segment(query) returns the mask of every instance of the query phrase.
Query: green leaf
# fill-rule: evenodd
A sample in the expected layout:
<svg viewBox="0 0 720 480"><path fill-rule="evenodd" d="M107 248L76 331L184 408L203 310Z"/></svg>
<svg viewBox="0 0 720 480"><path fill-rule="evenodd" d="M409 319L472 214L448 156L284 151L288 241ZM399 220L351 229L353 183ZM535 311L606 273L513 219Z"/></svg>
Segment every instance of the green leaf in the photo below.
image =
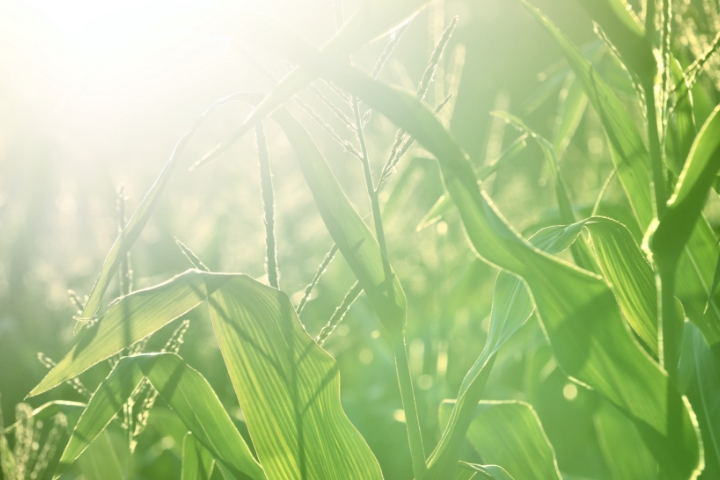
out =
<svg viewBox="0 0 720 480"><path fill-rule="evenodd" d="M697 390L699 417L703 436L706 460L707 466L715 469L715 473L709 472L711 476L720 472L720 395L720 361L710 350L699 329L692 324L686 323L687 333L691 338L696 368L695 375L695 383ZM693 398L693 402L697 404L697 400Z"/></svg>
<svg viewBox="0 0 720 480"><path fill-rule="evenodd" d="M582 223L591 235L596 255L604 277L608 282L628 323L648 347L657 355L658 351L657 310L657 297L654 272L628 229L616 220L604 217L591 217Z"/></svg>
<svg viewBox="0 0 720 480"><path fill-rule="evenodd" d="M650 237L649 244L656 262L660 265L676 265L689 239L700 216L706 199L717 173L720 169L720 107L717 107L703 126L696 138L672 196L668 201L668 208L662 219L651 227L647 235Z"/></svg>
<svg viewBox="0 0 720 480"><path fill-rule="evenodd" d="M534 309L532 300L523 281L510 273L502 271L498 275L495 286L490 321L490 328L486 342L481 354L464 378L455 404L448 420L441 440L433 453L433 457L438 458L435 470L440 472L450 468L454 463L462 441L471 422L494 362L495 356L500 349L530 317ZM571 245L582 231L582 224L577 223L566 227L548 227L537 232L531 239L532 244L549 253L558 253Z"/></svg>
<svg viewBox="0 0 720 480"><path fill-rule="evenodd" d="M32 396L40 394L78 375L92 366L140 340L193 309L203 302L210 293L227 281L231 276L213 276L211 281L194 271L189 271L161 285L145 290L140 290L113 303L98 318L95 324L91 327L84 329L70 353L63 358L28 395Z"/></svg>
<svg viewBox="0 0 720 480"><path fill-rule="evenodd" d="M146 354L123 358L95 391L77 424L61 458L56 476L68 468L98 435L102 433L143 379L147 378L162 398L175 412L198 441L213 453L214 457L228 466L258 480L266 478L263 471L253 457L248 447L210 386L201 374L188 366L175 354L163 353L159 354Z"/></svg>
<svg viewBox="0 0 720 480"><path fill-rule="evenodd" d="M94 439L78 460L83 477L88 480L128 480L129 476L126 468L122 461L118 456L118 451L117 447L114 443L109 432L105 431ZM129 456L129 451L124 453Z"/></svg>
<svg viewBox="0 0 720 480"><path fill-rule="evenodd" d="M378 464L363 439L344 414L339 400L339 374L336 362L314 342L301 325L287 296L244 275L211 273L191 270L166 283L122 298L99 319L100 327L92 337L87 338L80 354L75 349L48 374L55 380L44 383L49 388L86 369L146 335L148 330L160 328L207 295L214 329L258 454L269 479L290 478L382 478ZM187 367L171 372L163 361L157 364L164 366L151 369L153 356L148 356L139 363L142 372L187 425L190 420L197 421L191 406L180 402L180 396L164 397L175 391L170 373L186 373L192 379L195 372ZM242 470L237 463L244 459L237 451L237 446L227 445L228 451L222 454L203 435L203 430L187 426L217 460ZM107 397L119 408L121 383L109 382ZM102 417L106 425L115 413L111 411ZM113 328L113 323L124 323L128 329ZM138 379L138 373L126 373L125 378ZM120 317L116 311L126 312ZM241 458L228 458L230 454Z"/></svg>
<svg viewBox="0 0 720 480"><path fill-rule="evenodd" d="M667 136L668 152L668 166L675 176L679 176L697 133L697 129L695 121L692 90L688 90L687 80L683 74L683 69L677 60L672 58L671 68L676 90L676 102L674 113L669 122L669 131Z"/></svg>
<svg viewBox="0 0 720 480"><path fill-rule="evenodd" d="M303 126L285 109L279 109L273 117L283 129L294 150L304 176L327 228L369 299L381 321L395 339L404 330L406 319L406 296L399 281L391 268L391 278L386 278L380 248L377 241L368 227L354 208L338 183L325 159Z"/></svg>
<svg viewBox="0 0 720 480"><path fill-rule="evenodd" d="M188 432L184 438L182 450L182 461L181 480L209 480L212 474L214 467L214 459L208 450L199 442L195 439L192 433Z"/></svg>
<svg viewBox="0 0 720 480"><path fill-rule="evenodd" d="M600 117L610 142L612 158L625 192L630 202L641 229L645 232L653 219L651 192L650 160L641 136L627 110L611 90L595 72L590 64L573 44L541 13L524 0L520 0L553 37L558 42L594 108ZM705 218L701 217L692 233L678 268L677 295L683 303L690 319L700 328L713 349L720 348L720 306L716 297L706 313L697 301L698 297L707 297L713 275L713 265L720 252L716 243L715 236ZM692 91L697 99L696 91ZM586 0L590 3L595 0Z"/></svg>
<svg viewBox="0 0 720 480"><path fill-rule="evenodd" d="M658 478L658 466L651 453L642 441L642 437L633 423L617 409L607 402L602 402L593 419L603 456L612 473L614 479L654 480Z"/></svg>
<svg viewBox="0 0 720 480"><path fill-rule="evenodd" d="M561 480L553 449L532 406L524 402L510 401L497 402L483 401L478 405L467 435L469 441L486 462L498 465L514 478L524 479L536 478ZM448 421L452 407L452 401L444 401L440 408L440 421L443 425Z"/></svg>
<svg viewBox="0 0 720 480"><path fill-rule="evenodd" d="M588 99L584 92L581 84L576 80L574 75L570 75L567 82L560 95L561 104L558 116L559 120L556 127L553 144L556 153L558 157L562 157L574 135L586 110Z"/></svg>
<svg viewBox="0 0 720 480"><path fill-rule="evenodd" d="M378 464L366 443L344 414L339 399L339 373L336 361L316 344L301 325L287 296L246 276L236 276L209 298L211 317L217 338L258 455L269 479L306 478L381 479L382 475Z"/></svg>

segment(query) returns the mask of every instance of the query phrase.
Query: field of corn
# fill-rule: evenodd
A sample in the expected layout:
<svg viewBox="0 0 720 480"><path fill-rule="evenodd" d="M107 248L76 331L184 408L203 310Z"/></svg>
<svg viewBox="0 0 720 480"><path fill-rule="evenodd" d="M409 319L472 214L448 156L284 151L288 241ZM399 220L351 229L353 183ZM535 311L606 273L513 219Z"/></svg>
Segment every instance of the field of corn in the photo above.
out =
<svg viewBox="0 0 720 480"><path fill-rule="evenodd" d="M712 0L284 0L103 2L6 0L0 3L0 449L0 479L427 480L653 480L720 479L720 109L720 1Z"/></svg>

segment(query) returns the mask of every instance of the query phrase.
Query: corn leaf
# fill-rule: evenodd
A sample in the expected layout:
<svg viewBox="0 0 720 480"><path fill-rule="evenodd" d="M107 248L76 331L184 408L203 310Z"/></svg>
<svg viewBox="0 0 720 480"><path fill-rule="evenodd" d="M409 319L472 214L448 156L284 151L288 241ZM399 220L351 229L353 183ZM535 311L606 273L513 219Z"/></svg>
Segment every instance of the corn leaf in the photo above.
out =
<svg viewBox="0 0 720 480"><path fill-rule="evenodd" d="M651 453L644 444L641 436L634 424L623 414L607 402L602 402L593 419L603 456L612 474L612 478L619 480L623 479L654 480L658 478L658 466Z"/></svg>
<svg viewBox="0 0 720 480"><path fill-rule="evenodd" d="M147 354L123 358L96 390L77 424L60 460L56 476L66 470L85 450L92 441L100 435L141 382L145 376L164 400L170 405L189 430L194 433L196 439L212 452L216 458L230 468L244 473L254 479L265 479L263 471L253 457L243 439L210 386L201 374L186 365L176 354Z"/></svg>
<svg viewBox="0 0 720 480"><path fill-rule="evenodd" d="M467 433L467 438L486 462L498 465L514 478L523 479L528 478L561 479L553 449L533 408L528 403L512 401L496 402L484 401L477 404L474 417ZM442 425L447 422L452 408L452 401L444 401L440 408L440 420Z"/></svg>
<svg viewBox="0 0 720 480"><path fill-rule="evenodd" d="M151 334L163 326L193 309L203 302L209 294L230 278L229 276L217 276L206 278L193 271L189 271L161 285L145 290L140 290L111 304L92 327L84 329L71 351L46 376L29 394L33 396L44 392L78 375L92 366Z"/></svg>
<svg viewBox="0 0 720 480"><path fill-rule="evenodd" d="M720 389L720 362L709 348L698 328L692 324L686 323L686 333L690 338L696 367L695 376L695 383L697 394L699 398L699 418L704 442L706 461L707 466L715 471L707 471L709 478L720 473L720 397L718 393Z"/></svg>
<svg viewBox="0 0 720 480"><path fill-rule="evenodd" d="M584 92L581 84L576 80L574 75L570 75L566 85L561 92L561 103L559 115L559 121L556 127L553 144L556 153L559 158L564 154L574 135L586 110L588 102L587 96Z"/></svg>
<svg viewBox="0 0 720 480"><path fill-rule="evenodd" d="M327 228L369 299L382 322L395 339L404 329L406 318L406 297L400 283L390 266L391 278L386 278L380 248L373 234L347 198L321 153L305 129L287 110L281 109L274 115L274 119L280 124L294 150L302 171Z"/></svg>
<svg viewBox="0 0 720 480"><path fill-rule="evenodd" d="M382 478L378 464L365 442L349 421L342 410L339 397L339 374L336 362L314 342L300 323L288 298L282 293L243 276L236 276L209 298L211 317L218 341L261 462L269 479L302 478L351 478L365 479Z"/></svg>
<svg viewBox="0 0 720 480"><path fill-rule="evenodd" d="M191 433L187 433L183 441L182 454L182 461L181 480L209 480L213 471L215 461L210 452L197 441Z"/></svg>
<svg viewBox="0 0 720 480"><path fill-rule="evenodd" d="M123 297L99 319L99 328L87 330L94 335L86 339L80 354L75 349L49 373L53 380L45 383L48 389L60 383L69 375L75 375L145 336L149 330L156 330L208 296L214 329L244 413L260 459L269 478L381 478L379 466L367 445L342 411L339 398L339 375L336 362L316 344L301 325L288 298L277 290L262 285L243 275L219 274L191 270L162 285ZM144 359L139 366L164 399L165 383L157 384L150 375L150 359ZM211 451L217 460L234 466L226 456L218 454L198 431L189 426L194 435ZM112 381L110 393L117 396L121 386ZM126 372L125 377L137 379L139 374ZM123 331L122 323L130 326ZM194 372L186 367L183 372Z"/></svg>
<svg viewBox="0 0 720 480"><path fill-rule="evenodd" d="M129 480L127 469L118 455L118 450L114 444L108 431L103 431L100 435L95 438L78 460L83 477L88 480Z"/></svg>
<svg viewBox="0 0 720 480"><path fill-rule="evenodd" d="M616 220L604 217L592 217L582 222L591 235L596 255L604 277L608 282L628 323L648 347L657 355L658 351L657 311L657 297L654 272L628 229Z"/></svg>
<svg viewBox="0 0 720 480"><path fill-rule="evenodd" d="M473 417L498 351L527 320L532 314L534 307L526 286L520 278L502 270L498 275L494 291L488 338L481 354L463 380L458 396L458 400L454 403L441 440L433 453L433 457L442 458L434 470L441 471L449 468L455 462L458 451ZM531 242L538 248L551 254L558 253L568 248L576 240L582 229L582 224L574 224L567 227L550 227L540 230L531 238Z"/></svg>

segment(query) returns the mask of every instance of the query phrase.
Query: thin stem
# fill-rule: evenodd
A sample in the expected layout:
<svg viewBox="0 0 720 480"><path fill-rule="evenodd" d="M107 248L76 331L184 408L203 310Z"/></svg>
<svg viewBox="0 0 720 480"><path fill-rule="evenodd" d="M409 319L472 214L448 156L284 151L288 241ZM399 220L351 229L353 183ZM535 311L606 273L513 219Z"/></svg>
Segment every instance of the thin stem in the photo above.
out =
<svg viewBox="0 0 720 480"><path fill-rule="evenodd" d="M664 169L662 159L662 153L658 129L658 125L655 98L654 85L651 79L644 82L645 95L647 115L647 124L650 155L655 200L656 216L660 219L666 210L666 182Z"/></svg>
<svg viewBox="0 0 720 480"><path fill-rule="evenodd" d="M318 345L322 346L325 341L342 321L350 307L354 302L362 291L363 290L359 282L356 282L346 294L341 304L336 309L328 322L321 330L315 340Z"/></svg>
<svg viewBox="0 0 720 480"><path fill-rule="evenodd" d="M391 280L393 275L390 265L387 258L387 250L383 225L380 210L378 194L375 190L369 161L360 112L359 100L354 97L353 108L357 131L357 135L361 148L361 158L367 190L371 203L376 234L381 253L382 260L385 277L385 283L391 295L392 293L392 284Z"/></svg>
<svg viewBox="0 0 720 480"><path fill-rule="evenodd" d="M267 271L269 285L275 288L279 288L276 244L274 228L274 197L272 181L272 176L270 168L268 150L262 122L258 122L255 127L258 150L258 154L260 169L261 185L266 233Z"/></svg>
<svg viewBox="0 0 720 480"><path fill-rule="evenodd" d="M422 436L409 367L406 348L404 339L401 337L395 342L395 355L398 380L405 416L408 437L413 468L414 478L419 479L427 471Z"/></svg>
<svg viewBox="0 0 720 480"><path fill-rule="evenodd" d="M338 250L337 244L334 244L330 250L326 255L317 270L311 282L307 286L305 290L304 295L299 304L296 310L297 315L300 315L309 299L310 295L336 254Z"/></svg>
<svg viewBox="0 0 720 480"><path fill-rule="evenodd" d="M132 272L130 264L130 251L128 251L121 260L119 271L119 282L121 295L128 295L132 288ZM125 203L125 195L124 186L121 185L118 189L117 207L118 213L118 234L122 235L127 222Z"/></svg>

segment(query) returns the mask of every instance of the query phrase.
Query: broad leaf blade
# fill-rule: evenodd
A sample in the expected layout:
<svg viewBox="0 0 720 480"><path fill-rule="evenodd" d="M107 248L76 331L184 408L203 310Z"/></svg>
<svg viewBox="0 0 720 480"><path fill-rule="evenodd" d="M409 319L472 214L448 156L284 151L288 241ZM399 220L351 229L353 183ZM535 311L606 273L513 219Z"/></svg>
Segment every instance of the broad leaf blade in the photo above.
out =
<svg viewBox="0 0 720 480"><path fill-rule="evenodd" d="M628 229L616 220L604 217L592 217L583 223L591 235L600 267L613 292L624 315L630 325L650 349L657 355L658 349L657 310L657 297L654 272Z"/></svg>
<svg viewBox="0 0 720 480"><path fill-rule="evenodd" d="M514 478L522 479L526 478L561 479L553 449L534 410L529 404L514 401L500 402L482 401L478 406L466 437L486 462L498 465ZM440 408L441 423L446 423L452 406L451 402L445 401Z"/></svg>
<svg viewBox="0 0 720 480"><path fill-rule="evenodd" d="M188 312L204 301L208 293L222 284L229 276L215 276L209 285L199 271L190 270L161 285L148 289L134 292L114 303L100 316L94 326L84 329L73 349L46 376L30 393L30 396L38 395L78 375L92 366L149 335L163 326Z"/></svg>
<svg viewBox="0 0 720 480"><path fill-rule="evenodd" d="M182 454L182 461L181 480L209 480L213 472L215 460L207 449L206 449L195 439L191 433L187 433L183 441Z"/></svg>
<svg viewBox="0 0 720 480"><path fill-rule="evenodd" d="M260 460L269 479L305 478L380 479L382 475L378 464L366 443L344 414L339 399L339 373L336 361L317 345L300 323L291 302L283 293L259 283L246 276L237 276L209 297L211 317L218 341Z"/></svg>
<svg viewBox="0 0 720 480"><path fill-rule="evenodd" d="M642 437L633 423L613 406L603 401L593 419L598 434L598 438L604 458L615 478L619 479L628 478L640 480L654 480L658 478L658 466L652 455L642 441Z"/></svg>

